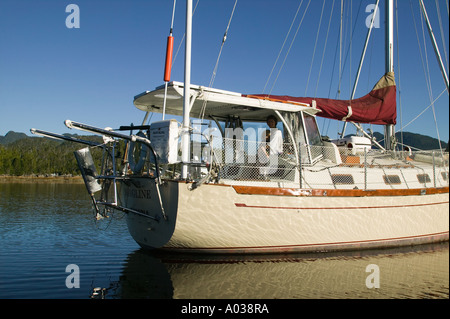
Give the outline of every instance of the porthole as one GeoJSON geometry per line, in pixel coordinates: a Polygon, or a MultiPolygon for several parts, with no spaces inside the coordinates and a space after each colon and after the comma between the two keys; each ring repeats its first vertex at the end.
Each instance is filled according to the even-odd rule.
{"type": "Polygon", "coordinates": [[[385,184],[391,185],[394,184],[401,184],[401,181],[399,176],[397,175],[384,175],[383,177],[385,184]]]}
{"type": "Polygon", "coordinates": [[[335,185],[338,184],[343,184],[345,185],[354,184],[354,180],[352,175],[350,174],[333,174],[331,175],[332,181],[335,185]]]}
{"type": "Polygon", "coordinates": [[[431,180],[428,174],[417,174],[418,181],[423,184],[430,183],[431,183],[431,180]]]}

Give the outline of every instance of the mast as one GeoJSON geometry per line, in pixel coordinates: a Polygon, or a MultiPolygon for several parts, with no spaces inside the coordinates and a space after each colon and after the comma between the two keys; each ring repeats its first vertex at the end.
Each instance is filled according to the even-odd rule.
{"type": "MultiPolygon", "coordinates": [[[[394,5],[393,0],[386,0],[385,17],[385,54],[385,73],[394,72],[393,61],[393,50],[394,28],[394,5]]],[[[394,125],[390,124],[385,126],[385,150],[392,150],[394,147],[395,136],[394,125]]]]}
{"type": "Polygon", "coordinates": [[[184,89],[183,112],[182,135],[182,164],[183,162],[182,171],[182,178],[185,179],[188,177],[188,164],[190,160],[190,137],[189,130],[190,122],[189,118],[190,110],[190,88],[191,66],[191,50],[192,28],[192,0],[186,0],[186,21],[185,30],[186,34],[185,43],[185,62],[184,85],[184,89]]]}

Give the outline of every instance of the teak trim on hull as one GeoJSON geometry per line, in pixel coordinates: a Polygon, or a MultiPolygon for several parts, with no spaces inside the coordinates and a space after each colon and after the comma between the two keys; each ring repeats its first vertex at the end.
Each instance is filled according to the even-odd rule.
{"type": "Polygon", "coordinates": [[[309,189],[287,188],[266,187],[254,186],[240,186],[234,185],[233,188],[238,194],[253,195],[265,195],[288,196],[322,196],[345,197],[355,197],[378,196],[406,196],[421,195],[440,194],[449,193],[449,187],[430,188],[408,189],[381,189],[373,190],[351,189],[309,189]]]}

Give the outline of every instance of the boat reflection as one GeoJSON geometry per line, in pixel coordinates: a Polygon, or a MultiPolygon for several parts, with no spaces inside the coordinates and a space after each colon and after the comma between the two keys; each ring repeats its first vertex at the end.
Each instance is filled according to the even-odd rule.
{"type": "Polygon", "coordinates": [[[243,298],[254,299],[263,299],[354,298],[449,298],[449,265],[448,242],[437,244],[381,250],[373,250],[335,253],[272,255],[232,256],[186,255],[151,252],[140,249],[133,252],[128,256],[118,282],[111,282],[109,287],[93,297],[111,298],[202,299],[239,299],[243,298]],[[369,288],[366,284],[366,279],[373,273],[366,271],[367,265],[378,265],[380,288],[369,288]]]}

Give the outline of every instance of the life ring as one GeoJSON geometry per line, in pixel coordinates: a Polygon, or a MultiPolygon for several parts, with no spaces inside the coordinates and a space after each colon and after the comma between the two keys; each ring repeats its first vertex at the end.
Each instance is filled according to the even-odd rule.
{"type": "MultiPolygon", "coordinates": [[[[141,143],[141,149],[138,161],[136,162],[134,153],[135,147],[135,143],[137,142],[132,141],[129,143],[128,150],[128,164],[133,173],[137,174],[140,173],[145,163],[148,153],[149,147],[141,143]]],[[[147,137],[144,132],[140,131],[136,134],[136,135],[143,138],[147,138],[147,137]]]]}

